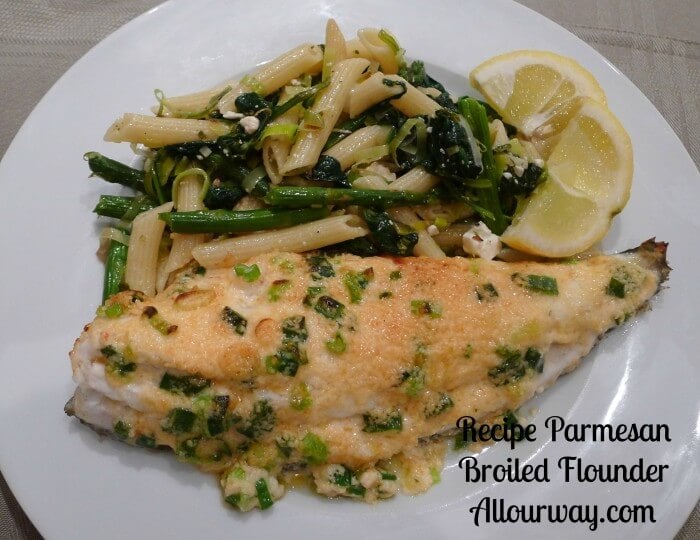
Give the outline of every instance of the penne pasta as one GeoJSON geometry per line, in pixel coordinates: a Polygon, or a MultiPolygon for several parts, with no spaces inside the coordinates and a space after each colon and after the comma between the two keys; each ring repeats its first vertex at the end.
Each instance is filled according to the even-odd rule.
{"type": "Polygon", "coordinates": [[[203,267],[227,267],[261,254],[277,251],[300,252],[316,249],[348,240],[364,236],[369,232],[361,219],[351,215],[341,215],[326,218],[312,222],[274,231],[261,232],[200,245],[193,250],[193,256],[203,267]]]}
{"type": "Polygon", "coordinates": [[[368,48],[363,44],[359,38],[354,38],[354,39],[346,41],[346,58],[364,58],[369,60],[374,61],[368,48]]]}
{"type": "MultiPolygon", "coordinates": [[[[279,184],[283,178],[281,171],[289,155],[293,143],[293,139],[284,135],[272,135],[267,137],[263,140],[262,151],[262,158],[264,167],[270,179],[273,184],[279,184]]],[[[269,123],[268,127],[281,126],[285,125],[294,126],[298,124],[300,117],[301,106],[297,105],[269,123]]],[[[292,87],[288,86],[282,93],[280,104],[282,104],[295,95],[301,87],[292,87]]]]}
{"type": "Polygon", "coordinates": [[[150,108],[156,114],[161,111],[160,116],[169,117],[181,117],[197,113],[204,110],[210,105],[211,101],[221,94],[227,88],[234,89],[238,84],[238,80],[230,80],[207,90],[179,96],[167,97],[161,100],[160,104],[150,108]]]}
{"type": "MultiPolygon", "coordinates": [[[[413,251],[415,256],[424,256],[438,259],[447,257],[444,252],[426,230],[417,230],[418,237],[418,241],[414,247],[413,251]]],[[[388,210],[390,217],[395,220],[410,226],[421,220],[413,210],[407,207],[399,207],[388,210]]]]}
{"type": "Polygon", "coordinates": [[[436,111],[442,108],[437,102],[397,75],[388,75],[381,72],[377,72],[353,88],[350,95],[348,106],[348,112],[351,118],[357,117],[366,110],[380,102],[395,96],[401,96],[390,101],[391,105],[409,117],[421,115],[434,116],[436,111]],[[393,81],[393,85],[386,81],[393,81]]]}
{"type": "Polygon", "coordinates": [[[397,76],[391,77],[381,72],[376,72],[368,78],[354,86],[350,93],[347,109],[350,117],[354,118],[373,106],[387,99],[399,96],[404,93],[404,88],[402,84],[386,84],[385,81],[391,81],[402,80],[397,76]]]}
{"type": "MultiPolygon", "coordinates": [[[[192,249],[198,245],[204,242],[209,238],[209,234],[185,234],[171,233],[172,245],[164,270],[167,274],[187,264],[192,258],[192,249]]],[[[200,193],[202,189],[203,181],[201,177],[197,175],[193,175],[180,179],[176,195],[177,211],[192,211],[203,210],[205,207],[200,197],[200,193]]]]}
{"type": "Polygon", "coordinates": [[[172,209],[173,203],[169,202],[140,214],[133,220],[131,233],[127,255],[127,259],[124,280],[130,289],[140,291],[147,295],[155,294],[160,241],[165,227],[165,222],[159,219],[159,213],[167,212],[172,209]]]}
{"type": "Polygon", "coordinates": [[[165,289],[170,273],[167,269],[167,265],[169,258],[169,254],[159,252],[156,274],[156,292],[161,292],[165,289]]]}
{"type": "Polygon", "coordinates": [[[439,177],[428,172],[421,165],[413,168],[398,178],[389,185],[389,189],[400,191],[409,191],[421,193],[427,192],[436,186],[440,181],[439,177]]]}
{"type": "Polygon", "coordinates": [[[323,125],[317,129],[300,130],[298,134],[287,161],[281,171],[285,175],[293,174],[309,170],[317,161],[325,144],[343,109],[351,88],[362,73],[369,65],[368,60],[355,58],[341,61],[333,68],[329,86],[320,92],[311,108],[311,113],[322,117],[323,125]]]}
{"type": "Polygon", "coordinates": [[[287,52],[261,67],[250,76],[242,79],[237,87],[223,97],[219,102],[218,108],[223,113],[235,110],[235,100],[240,94],[248,92],[255,92],[261,95],[266,96],[280,89],[291,80],[305,74],[315,74],[321,70],[323,55],[321,48],[317,45],[305,43],[287,52]]]}
{"type": "Polygon", "coordinates": [[[361,128],[351,134],[327,150],[324,155],[332,157],[338,161],[342,169],[346,170],[358,161],[357,156],[358,152],[376,146],[386,144],[387,139],[391,132],[391,128],[388,126],[374,125],[361,128]]]}
{"type": "Polygon", "coordinates": [[[140,143],[152,148],[156,148],[168,145],[201,140],[212,140],[229,132],[230,128],[226,123],[213,120],[204,120],[154,117],[131,113],[126,113],[112,124],[104,136],[104,140],[110,142],[121,142],[140,143]]]}
{"type": "Polygon", "coordinates": [[[326,80],[330,75],[334,66],[339,62],[347,58],[346,45],[346,41],[342,33],[335,20],[329,19],[326,26],[325,46],[323,60],[322,80],[326,80]]]}

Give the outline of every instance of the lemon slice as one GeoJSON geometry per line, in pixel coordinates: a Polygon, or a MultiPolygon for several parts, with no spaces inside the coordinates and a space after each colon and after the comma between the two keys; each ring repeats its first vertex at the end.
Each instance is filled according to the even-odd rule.
{"type": "Polygon", "coordinates": [[[470,74],[471,83],[486,99],[503,118],[506,122],[518,128],[524,135],[529,137],[535,129],[557,114],[565,110],[580,97],[588,97],[605,105],[606,101],[604,92],[594,77],[584,68],[574,60],[551,52],[523,50],[503,54],[490,59],[477,66],[470,74]]]}
{"type": "Polygon", "coordinates": [[[607,107],[587,98],[558,138],[547,159],[549,175],[556,178],[561,182],[585,194],[605,210],[615,213],[620,212],[629,199],[633,173],[633,156],[631,142],[629,136],[618,120],[607,107]]]}
{"type": "Polygon", "coordinates": [[[600,208],[593,200],[581,193],[564,185],[554,178],[550,178],[534,191],[527,203],[514,218],[512,223],[501,236],[501,240],[510,247],[532,254],[548,257],[568,257],[585,250],[604,237],[609,228],[611,216],[600,208]]]}
{"type": "Polygon", "coordinates": [[[590,99],[583,99],[552,147],[547,161],[548,179],[535,190],[528,199],[523,201],[511,224],[502,235],[502,240],[511,247],[530,253],[550,257],[565,257],[586,250],[605,235],[615,214],[620,212],[629,198],[633,172],[633,158],[630,138],[617,119],[606,106],[590,99]]]}

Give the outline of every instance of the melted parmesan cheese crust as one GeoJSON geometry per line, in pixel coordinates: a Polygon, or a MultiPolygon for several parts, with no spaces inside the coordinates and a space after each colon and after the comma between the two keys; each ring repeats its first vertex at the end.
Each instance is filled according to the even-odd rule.
{"type": "Polygon", "coordinates": [[[420,439],[448,430],[465,414],[482,420],[517,407],[577,365],[601,335],[641,308],[656,292],[665,274],[661,262],[644,252],[595,257],[573,264],[523,262],[514,263],[458,258],[362,258],[350,255],[328,257],[334,276],[312,273],[307,256],[288,253],[269,254],[247,262],[259,266],[261,277],[250,284],[231,269],[208,270],[203,276],[187,270],[159,296],[139,301],[128,291],[112,298],[125,308],[118,318],[97,317],[77,340],[70,358],[78,387],[73,405],[76,416],[107,431],[122,421],[121,437],[132,443],[144,436],[175,449],[181,456],[208,470],[224,471],[246,451],[249,460],[252,446],[278,469],[299,460],[322,466],[304,454],[303,437],[313,433],[327,449],[322,464],[340,464],[361,471],[418,445],[420,439]],[[207,438],[207,431],[198,420],[187,434],[163,428],[172,409],[182,409],[202,415],[211,396],[227,396],[225,430],[214,437],[229,449],[203,461],[176,449],[189,437],[207,438]],[[284,344],[283,322],[290,317],[303,317],[308,339],[297,343],[301,361],[294,375],[271,371],[271,360],[284,344]],[[210,383],[202,392],[189,396],[158,388],[164,374],[199,376],[210,383]],[[239,428],[263,400],[274,410],[274,425],[252,436],[239,428]],[[111,361],[104,348],[116,351],[133,364],[131,371],[120,375],[104,367],[111,361]],[[315,308],[322,295],[343,304],[343,315],[333,319],[315,308]],[[239,333],[222,314],[227,307],[246,319],[244,331],[239,333]],[[393,416],[402,419],[392,430],[376,431],[370,425],[393,416]],[[150,318],[153,307],[172,331],[160,333],[150,318]],[[524,362],[528,349],[542,355],[544,366],[524,362]],[[610,292],[611,277],[623,281],[624,298],[610,292]],[[529,275],[555,279],[557,294],[552,294],[551,282],[529,281],[529,275]],[[306,388],[305,408],[294,399],[300,388],[306,388]],[[341,336],[346,350],[328,345],[341,336]],[[276,452],[282,439],[291,451],[276,452]],[[521,359],[507,364],[508,353],[521,359]],[[357,276],[364,276],[363,286],[357,287],[357,276]]]}

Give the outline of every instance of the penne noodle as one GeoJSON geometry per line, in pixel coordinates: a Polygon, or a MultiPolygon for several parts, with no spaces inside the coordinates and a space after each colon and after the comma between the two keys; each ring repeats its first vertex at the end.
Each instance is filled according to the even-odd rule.
{"type": "Polygon", "coordinates": [[[263,165],[267,174],[270,179],[272,184],[278,184],[283,180],[283,176],[280,171],[287,159],[292,144],[289,140],[282,137],[270,137],[264,140],[262,147],[262,157],[263,165]]]}
{"type": "Polygon", "coordinates": [[[386,99],[390,99],[393,96],[402,95],[390,101],[391,105],[409,117],[421,115],[434,116],[436,111],[442,108],[437,102],[397,75],[387,75],[381,72],[377,72],[364,81],[358,84],[352,89],[349,100],[348,111],[351,118],[357,117],[364,111],[386,99]],[[387,85],[384,81],[393,81],[399,84],[393,86],[387,85]],[[405,84],[406,91],[402,90],[405,84]]]}
{"type": "Polygon", "coordinates": [[[381,71],[388,74],[396,74],[399,69],[399,64],[400,60],[397,53],[384,41],[380,38],[380,30],[372,28],[365,28],[358,31],[358,36],[359,40],[364,46],[375,61],[379,63],[381,71]]]}
{"type": "MultiPolygon", "coordinates": [[[[446,255],[432,237],[426,230],[417,230],[418,241],[414,247],[414,255],[430,257],[436,259],[445,258],[446,255]]],[[[420,220],[414,211],[406,207],[399,207],[388,210],[389,215],[395,220],[410,226],[420,220]]]]}
{"type": "Polygon", "coordinates": [[[385,100],[396,96],[400,96],[404,92],[404,88],[400,85],[389,85],[385,84],[385,80],[403,80],[396,76],[388,76],[380,71],[372,75],[368,78],[354,86],[350,93],[347,107],[349,116],[352,118],[359,116],[364,111],[385,100]]]}
{"type": "Polygon", "coordinates": [[[329,19],[326,26],[325,47],[323,59],[323,80],[326,80],[330,75],[334,66],[339,62],[347,58],[346,45],[346,41],[339,27],[334,19],[329,19]]]}
{"type": "Polygon", "coordinates": [[[156,291],[156,281],[160,242],[165,228],[165,222],[159,219],[159,213],[167,212],[172,209],[173,203],[169,202],[140,214],[133,221],[127,256],[127,260],[124,279],[129,288],[140,291],[147,295],[154,295],[156,291]]]}
{"type": "Polygon", "coordinates": [[[300,252],[316,249],[348,240],[364,236],[369,232],[361,219],[351,215],[341,215],[326,218],[312,222],[274,231],[268,231],[202,244],[193,250],[194,257],[203,267],[227,267],[261,254],[277,251],[300,252]]]}
{"type": "Polygon", "coordinates": [[[359,38],[355,38],[346,42],[346,58],[364,58],[369,60],[374,61],[368,48],[361,42],[359,38]]]}
{"type": "Polygon", "coordinates": [[[351,134],[327,150],[324,154],[337,160],[344,171],[357,162],[357,153],[362,150],[376,146],[386,144],[388,137],[392,129],[388,126],[374,125],[361,128],[351,134]]]}
{"type": "Polygon", "coordinates": [[[104,140],[110,142],[121,142],[140,143],[152,148],[156,148],[167,145],[202,140],[213,140],[229,132],[231,128],[225,123],[213,120],[204,120],[173,118],[154,117],[131,113],[126,113],[112,124],[104,136],[104,140]]]}
{"type": "MultiPolygon", "coordinates": [[[[262,154],[263,164],[267,174],[273,184],[278,184],[282,181],[283,177],[280,171],[284,165],[289,155],[293,143],[291,138],[283,135],[267,136],[263,141],[262,150],[262,154]]],[[[288,124],[298,124],[301,109],[301,105],[297,105],[283,114],[273,120],[268,126],[272,126],[288,124]]],[[[298,92],[300,87],[286,87],[280,100],[281,105],[298,92]]]]}
{"type": "Polygon", "coordinates": [[[255,92],[261,95],[266,96],[280,89],[291,80],[305,74],[314,74],[319,72],[322,66],[323,54],[321,48],[317,45],[306,43],[294,48],[262,66],[250,76],[242,79],[237,87],[223,97],[219,102],[218,108],[223,113],[235,110],[235,99],[241,94],[248,92],[255,92]]]}
{"type": "Polygon", "coordinates": [[[156,292],[161,292],[165,289],[170,273],[167,269],[167,265],[169,258],[169,254],[165,253],[159,253],[157,265],[156,276],[156,292]]]}
{"type": "Polygon", "coordinates": [[[224,91],[228,87],[234,89],[238,84],[238,80],[230,80],[210,89],[185,95],[169,97],[164,98],[159,105],[155,105],[151,109],[156,115],[162,106],[161,116],[168,117],[181,117],[190,114],[194,114],[207,108],[212,100],[224,91]]]}
{"type": "MultiPolygon", "coordinates": [[[[198,245],[204,242],[209,238],[209,234],[187,234],[171,233],[172,245],[164,270],[167,274],[187,264],[192,258],[192,249],[198,245]]],[[[203,179],[198,175],[192,175],[179,180],[178,188],[176,193],[177,201],[177,211],[195,211],[205,209],[204,205],[200,198],[200,193],[203,183],[203,179]]]]}
{"type": "Polygon", "coordinates": [[[388,189],[400,191],[409,191],[421,193],[428,192],[440,182],[440,178],[427,171],[421,166],[417,166],[399,177],[389,185],[388,189]]]}
{"type": "Polygon", "coordinates": [[[300,130],[290,153],[289,158],[281,170],[282,174],[287,175],[306,171],[313,167],[317,161],[325,144],[343,109],[350,90],[362,73],[369,65],[368,60],[355,58],[342,61],[335,66],[332,73],[329,86],[320,92],[311,108],[312,113],[321,116],[324,125],[315,130],[300,130]]]}

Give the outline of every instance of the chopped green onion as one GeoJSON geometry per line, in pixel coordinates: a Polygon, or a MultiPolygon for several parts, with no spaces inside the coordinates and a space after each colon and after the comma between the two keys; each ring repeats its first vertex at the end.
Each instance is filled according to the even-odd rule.
{"type": "Polygon", "coordinates": [[[411,312],[415,315],[426,315],[432,318],[440,318],[442,314],[442,309],[440,305],[430,302],[426,300],[412,300],[410,303],[411,308],[411,312]]]}
{"type": "Polygon", "coordinates": [[[380,29],[378,35],[379,39],[388,45],[391,50],[394,54],[398,54],[401,49],[398,42],[394,36],[384,29],[380,29]]]}
{"type": "Polygon", "coordinates": [[[290,407],[295,410],[301,411],[309,409],[313,403],[313,401],[310,392],[306,383],[302,382],[293,387],[290,391],[289,400],[290,407]]]}
{"type": "Polygon", "coordinates": [[[346,349],[346,343],[342,335],[338,331],[333,338],[325,343],[326,349],[330,352],[334,354],[342,354],[346,349]]]}
{"type": "Polygon", "coordinates": [[[318,91],[328,86],[330,81],[324,81],[312,87],[298,93],[282,104],[273,108],[270,118],[272,120],[278,117],[299,104],[316,95],[318,91]]]}
{"type": "Polygon", "coordinates": [[[605,292],[609,295],[619,298],[625,298],[626,291],[625,290],[625,284],[621,281],[614,277],[611,277],[610,281],[605,292]]]}
{"type": "Polygon", "coordinates": [[[324,463],[327,459],[329,452],[327,446],[321,438],[314,434],[309,432],[303,438],[301,442],[301,450],[302,454],[307,461],[312,464],[317,464],[324,463]]]}
{"type": "Polygon", "coordinates": [[[273,500],[268,487],[266,480],[261,478],[256,481],[255,485],[256,493],[261,510],[267,509],[273,505],[273,500]]]}
{"type": "Polygon", "coordinates": [[[289,280],[283,279],[285,280],[278,280],[274,281],[268,290],[267,296],[269,301],[272,302],[278,301],[281,297],[283,293],[290,289],[292,285],[289,280]]]}
{"type": "Polygon", "coordinates": [[[248,265],[242,264],[237,264],[234,268],[235,274],[243,279],[247,282],[253,282],[259,279],[261,274],[260,270],[257,264],[248,265]]]}
{"type": "Polygon", "coordinates": [[[357,151],[354,156],[355,160],[355,165],[360,164],[371,163],[379,160],[385,156],[389,155],[390,149],[389,145],[385,144],[383,145],[375,146],[357,151]]]}
{"type": "Polygon", "coordinates": [[[179,204],[178,195],[179,185],[182,179],[189,176],[202,176],[203,180],[202,188],[200,189],[199,198],[200,202],[204,200],[211,184],[209,176],[207,172],[200,168],[190,168],[178,174],[173,181],[172,188],[172,199],[175,203],[176,208],[179,204]]]}
{"type": "Polygon", "coordinates": [[[264,87],[260,81],[256,78],[252,76],[246,75],[241,79],[240,84],[251,91],[264,96],[264,87]]]}
{"type": "Polygon", "coordinates": [[[314,131],[320,129],[324,127],[324,120],[322,112],[318,113],[309,110],[305,110],[302,123],[299,128],[300,130],[305,131],[314,131]]]}
{"type": "Polygon", "coordinates": [[[260,138],[261,141],[268,137],[284,137],[293,140],[294,137],[297,131],[297,124],[286,123],[284,124],[275,124],[266,126],[261,135],[260,138]]]}
{"type": "Polygon", "coordinates": [[[515,283],[531,291],[546,295],[554,296],[558,295],[558,288],[556,279],[554,277],[543,275],[536,275],[532,274],[526,275],[515,273],[511,277],[515,283]]]}

